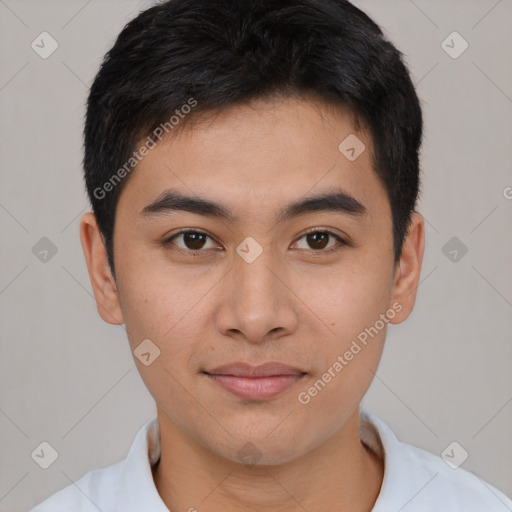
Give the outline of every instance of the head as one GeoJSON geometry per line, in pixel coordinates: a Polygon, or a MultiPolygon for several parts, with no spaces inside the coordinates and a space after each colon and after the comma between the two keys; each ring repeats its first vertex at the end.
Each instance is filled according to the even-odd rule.
{"type": "Polygon", "coordinates": [[[150,340],[151,364],[134,359],[161,413],[197,442],[231,461],[246,442],[252,442],[263,452],[262,463],[274,464],[295,458],[317,447],[352,418],[378,367],[388,324],[403,322],[412,310],[420,274],[424,240],[423,219],[415,210],[419,192],[419,155],[423,121],[419,101],[401,55],[372,20],[345,0],[172,0],[144,11],[126,26],[106,56],[89,94],[85,132],[85,180],[93,211],[81,219],[82,243],[100,315],[106,322],[125,325],[134,354],[143,340],[150,340]],[[304,375],[289,389],[266,400],[243,400],[212,383],[207,374],[219,365],[241,361],[254,365],[274,360],[294,367],[304,375]],[[283,417],[283,405],[294,413],[294,422],[276,429],[283,417]]]}

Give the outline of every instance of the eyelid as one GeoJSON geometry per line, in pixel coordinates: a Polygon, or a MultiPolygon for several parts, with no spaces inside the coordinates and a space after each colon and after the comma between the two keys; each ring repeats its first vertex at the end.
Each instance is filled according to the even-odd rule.
{"type": "MultiPolygon", "coordinates": [[[[324,254],[338,250],[340,246],[351,246],[351,243],[344,237],[329,228],[325,228],[321,227],[312,227],[305,231],[295,239],[294,244],[310,233],[326,233],[337,240],[338,244],[335,246],[325,250],[303,249],[311,253],[324,254]]],[[[207,232],[198,228],[186,228],[164,239],[163,244],[165,246],[172,243],[174,239],[181,235],[189,233],[196,233],[204,235],[219,245],[215,238],[207,232]]],[[[182,254],[189,255],[200,255],[203,253],[207,253],[212,249],[186,250],[176,245],[175,251],[182,254]]]]}
{"type": "Polygon", "coordinates": [[[200,255],[208,252],[212,249],[187,250],[173,244],[173,240],[179,236],[184,234],[191,233],[195,233],[204,235],[218,245],[219,245],[215,238],[207,232],[202,230],[198,228],[187,228],[177,232],[169,237],[167,237],[163,240],[162,245],[165,246],[172,244],[176,247],[174,250],[179,253],[189,255],[200,255]]]}
{"type": "Polygon", "coordinates": [[[325,233],[331,236],[337,240],[338,244],[328,249],[320,250],[315,250],[313,249],[307,250],[308,252],[321,255],[322,254],[327,254],[339,250],[340,246],[350,246],[352,245],[348,238],[341,235],[331,229],[326,227],[316,226],[317,227],[310,228],[297,237],[294,243],[296,243],[305,236],[312,233],[325,233]]]}
{"type": "Polygon", "coordinates": [[[316,227],[309,228],[300,235],[297,239],[299,239],[308,234],[318,232],[324,233],[328,233],[339,238],[344,239],[343,235],[338,233],[331,228],[319,226],[314,226],[316,227]]]}

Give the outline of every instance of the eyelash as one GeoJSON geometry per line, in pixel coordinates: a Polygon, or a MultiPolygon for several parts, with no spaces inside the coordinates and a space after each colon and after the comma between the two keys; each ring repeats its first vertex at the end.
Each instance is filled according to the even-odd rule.
{"type": "MultiPolygon", "coordinates": [[[[343,246],[350,246],[350,243],[346,241],[337,234],[328,229],[314,228],[307,231],[300,236],[297,240],[298,241],[310,234],[318,233],[327,234],[335,239],[338,243],[338,244],[328,249],[322,249],[316,250],[312,249],[307,252],[318,254],[329,254],[338,250],[343,246]]],[[[182,235],[191,233],[204,235],[213,240],[213,238],[206,232],[196,229],[186,229],[175,234],[171,237],[163,241],[163,246],[167,247],[174,244],[172,243],[175,238],[182,235]]],[[[185,250],[176,246],[172,250],[177,253],[186,256],[199,257],[204,255],[208,251],[203,249],[193,250],[185,250]]]]}

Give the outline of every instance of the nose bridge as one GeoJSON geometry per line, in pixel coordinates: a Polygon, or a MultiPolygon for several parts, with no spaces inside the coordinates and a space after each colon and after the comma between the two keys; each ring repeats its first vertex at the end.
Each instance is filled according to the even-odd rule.
{"type": "Polygon", "coordinates": [[[219,312],[219,328],[225,333],[231,330],[241,331],[249,341],[260,341],[271,331],[281,328],[287,331],[293,328],[296,322],[296,315],[294,310],[292,294],[285,284],[287,280],[285,276],[280,276],[284,268],[269,248],[258,249],[254,242],[249,240],[246,246],[243,242],[238,248],[233,263],[234,267],[229,276],[229,293],[219,312]]]}
{"type": "Polygon", "coordinates": [[[268,246],[264,248],[252,240],[242,242],[237,250],[238,258],[235,258],[235,267],[234,271],[235,287],[237,290],[238,300],[248,305],[267,307],[275,307],[282,298],[282,290],[279,288],[283,286],[276,276],[279,272],[280,265],[272,251],[268,246]]]}

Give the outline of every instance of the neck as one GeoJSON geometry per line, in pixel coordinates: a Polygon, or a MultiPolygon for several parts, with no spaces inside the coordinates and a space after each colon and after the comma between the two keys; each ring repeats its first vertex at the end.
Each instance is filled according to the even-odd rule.
{"type": "Polygon", "coordinates": [[[169,510],[202,510],[210,512],[237,512],[243,507],[259,512],[274,510],[280,512],[290,512],[324,510],[363,512],[371,511],[379,493],[383,477],[383,461],[373,454],[361,443],[359,435],[359,410],[355,411],[343,427],[317,448],[285,464],[261,466],[246,466],[218,456],[186,435],[159,409],[158,418],[161,435],[161,456],[159,464],[153,469],[153,477],[157,490],[169,510]]]}

